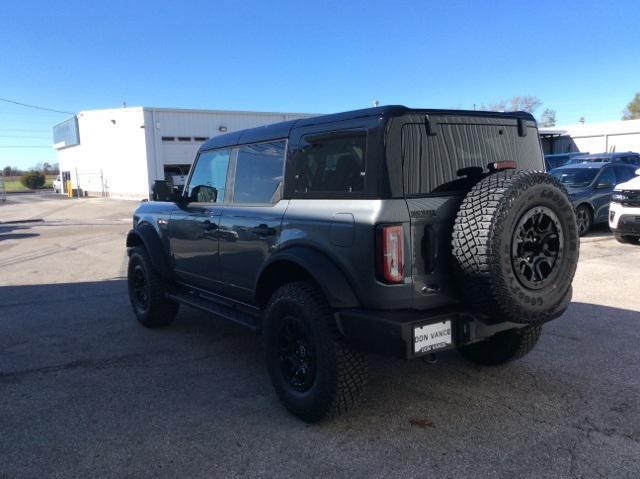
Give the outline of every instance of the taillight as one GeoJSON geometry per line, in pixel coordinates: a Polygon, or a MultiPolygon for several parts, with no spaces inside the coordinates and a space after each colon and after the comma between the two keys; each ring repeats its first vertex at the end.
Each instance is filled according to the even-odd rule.
{"type": "Polygon", "coordinates": [[[404,275],[404,237],[402,225],[396,225],[390,226],[386,225],[378,226],[378,246],[377,250],[378,260],[378,271],[381,279],[390,283],[397,283],[402,282],[404,275]]]}

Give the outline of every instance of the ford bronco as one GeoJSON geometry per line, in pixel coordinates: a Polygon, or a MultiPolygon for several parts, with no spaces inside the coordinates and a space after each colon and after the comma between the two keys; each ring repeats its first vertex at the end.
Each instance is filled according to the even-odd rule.
{"type": "Polygon", "coordinates": [[[129,256],[128,281],[131,304],[139,322],[149,328],[171,324],[181,303],[246,326],[263,335],[267,368],[278,397],[290,412],[309,423],[349,410],[362,395],[367,377],[367,352],[412,359],[453,348],[473,362],[493,366],[522,357],[534,348],[544,323],[561,316],[571,299],[573,278],[580,250],[575,212],[563,186],[546,172],[535,120],[530,114],[416,109],[388,106],[291,121],[217,136],[202,144],[183,191],[178,195],[166,184],[155,182],[152,201],[141,203],[126,241],[129,256]]]}

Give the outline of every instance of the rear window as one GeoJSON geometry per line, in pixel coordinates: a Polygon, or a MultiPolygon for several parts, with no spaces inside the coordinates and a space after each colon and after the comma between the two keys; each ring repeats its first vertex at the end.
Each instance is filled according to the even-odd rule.
{"type": "Polygon", "coordinates": [[[366,132],[340,132],[317,135],[306,135],[301,140],[300,145],[293,158],[292,163],[295,170],[294,189],[295,193],[342,193],[346,195],[363,191],[366,170],[365,155],[366,132]]]}
{"type": "Polygon", "coordinates": [[[402,149],[404,184],[405,195],[420,195],[434,193],[460,191],[464,182],[464,169],[476,168],[478,172],[487,172],[489,163],[505,161],[517,161],[518,169],[543,170],[543,158],[536,128],[532,122],[528,122],[527,136],[519,136],[516,121],[507,119],[483,118],[452,118],[441,117],[430,120],[436,126],[429,135],[424,122],[405,124],[402,128],[402,149]]]}

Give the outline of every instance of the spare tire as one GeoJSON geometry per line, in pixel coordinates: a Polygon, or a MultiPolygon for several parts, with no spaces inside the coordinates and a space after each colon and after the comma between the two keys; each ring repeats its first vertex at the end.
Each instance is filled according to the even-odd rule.
{"type": "Polygon", "coordinates": [[[579,253],[579,238],[574,209],[563,186],[552,176],[543,172],[510,170],[489,175],[475,185],[464,199],[455,220],[452,241],[452,250],[462,293],[473,309],[497,322],[506,321],[529,324],[553,319],[565,309],[571,297],[571,285],[576,269],[579,253]]]}

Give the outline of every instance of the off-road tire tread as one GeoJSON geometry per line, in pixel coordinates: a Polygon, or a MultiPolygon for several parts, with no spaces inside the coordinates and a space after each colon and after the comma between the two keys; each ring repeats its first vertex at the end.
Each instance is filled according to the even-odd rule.
{"type": "Polygon", "coordinates": [[[150,308],[146,315],[138,315],[135,305],[132,304],[136,316],[139,322],[145,327],[150,328],[164,327],[172,323],[176,317],[179,309],[180,304],[167,298],[168,286],[167,281],[154,269],[147,251],[143,246],[137,246],[132,251],[130,257],[130,267],[132,259],[136,256],[140,257],[147,275],[147,280],[149,284],[149,300],[150,308]]]}
{"type": "MultiPolygon", "coordinates": [[[[566,196],[566,190],[555,178],[541,171],[519,171],[507,170],[490,175],[477,183],[465,197],[456,216],[452,236],[452,252],[462,293],[474,309],[497,320],[505,320],[531,324],[551,319],[551,312],[534,314],[521,308],[512,298],[507,284],[499,279],[499,263],[500,245],[498,237],[494,237],[494,233],[501,230],[500,224],[505,221],[513,199],[517,198],[525,189],[540,184],[547,184],[556,188],[566,196]]],[[[568,292],[571,285],[569,281],[567,285],[568,292]]]]}
{"type": "Polygon", "coordinates": [[[314,321],[319,338],[314,347],[322,349],[322,357],[333,359],[329,361],[318,361],[317,368],[323,368],[324,377],[335,377],[335,382],[328,388],[320,389],[321,399],[314,404],[304,408],[290,402],[285,394],[276,386],[276,392],[287,409],[293,414],[308,422],[316,422],[326,418],[338,416],[352,409],[363,395],[368,377],[368,361],[365,354],[347,344],[339,332],[331,309],[321,290],[311,281],[291,282],[279,288],[272,296],[267,307],[267,319],[276,304],[284,300],[295,302],[299,308],[303,310],[306,318],[314,321]]]}

